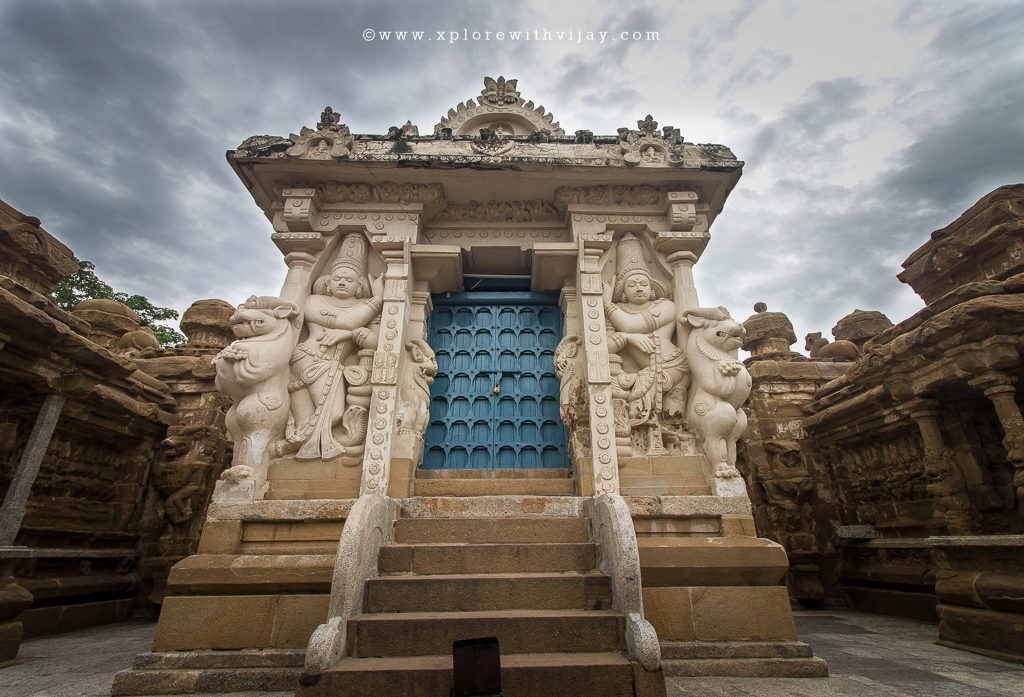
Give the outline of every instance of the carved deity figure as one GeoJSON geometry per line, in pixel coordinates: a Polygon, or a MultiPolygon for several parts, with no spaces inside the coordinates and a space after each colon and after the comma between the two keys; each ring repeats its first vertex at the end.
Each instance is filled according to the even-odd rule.
{"type": "Polygon", "coordinates": [[[362,234],[347,235],[342,242],[338,258],[328,273],[317,280],[303,310],[306,338],[296,345],[291,361],[293,380],[290,385],[293,423],[282,451],[295,451],[296,460],[329,459],[344,455],[359,455],[364,444],[368,413],[369,367],[359,363],[359,349],[373,350],[377,345],[380,313],[383,303],[383,283],[379,277],[371,279],[367,274],[368,243],[362,234]],[[353,388],[363,393],[357,399],[353,388]]]}
{"type": "Polygon", "coordinates": [[[736,442],[746,428],[747,418],[741,406],[751,391],[752,381],[750,374],[738,359],[737,352],[743,341],[743,326],[730,317],[724,307],[695,309],[686,312],[686,320],[692,327],[687,340],[687,354],[692,372],[693,383],[687,409],[687,424],[700,435],[706,456],[717,478],[731,478],[740,476],[736,466],[736,442]]]}
{"type": "Polygon", "coordinates": [[[685,390],[689,369],[684,354],[675,343],[677,321],[675,303],[670,299],[664,286],[651,275],[639,240],[630,232],[618,242],[615,285],[604,284],[604,305],[608,328],[608,344],[611,357],[613,398],[624,401],[624,411],[616,421],[617,438],[637,426],[646,425],[648,430],[647,455],[664,454],[661,420],[670,393],[678,386],[685,390]]]}
{"type": "MultiPolygon", "coordinates": [[[[213,361],[216,372],[215,384],[218,390],[233,400],[224,422],[234,442],[234,455],[231,468],[225,472],[225,480],[237,484],[248,482],[254,487],[265,481],[269,460],[268,448],[283,435],[288,417],[288,363],[298,332],[298,308],[292,303],[276,297],[252,296],[231,315],[232,330],[238,339],[220,352],[213,361]]],[[[245,495],[252,501],[263,492],[249,490],[245,495]]]]}

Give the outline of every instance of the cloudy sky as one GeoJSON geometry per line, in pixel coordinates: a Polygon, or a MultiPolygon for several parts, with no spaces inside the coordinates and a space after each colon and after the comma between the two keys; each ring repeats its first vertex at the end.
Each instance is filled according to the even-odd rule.
{"type": "Polygon", "coordinates": [[[453,105],[479,94],[484,76],[518,78],[522,96],[548,108],[567,133],[583,128],[609,135],[651,113],[660,124],[677,126],[688,141],[727,144],[745,164],[743,176],[712,229],[712,241],[696,269],[702,304],[726,306],[743,319],[757,300],[791,316],[798,334],[828,330],[853,308],[881,310],[898,322],[923,305],[895,276],[907,255],[992,188],[1024,179],[1024,2],[866,0],[631,2],[491,2],[459,0],[405,2],[206,0],[0,0],[0,198],[34,216],[113,285],[182,311],[195,299],[217,297],[236,303],[251,293],[272,294],[279,290],[285,267],[269,236],[272,228],[226,164],[223,153],[253,134],[286,135],[315,124],[324,105],[333,105],[354,133],[381,133],[410,119],[425,134],[453,105]],[[472,40],[472,33],[536,30],[541,40],[472,40]],[[380,31],[424,31],[432,40],[383,40],[380,31]],[[657,32],[657,40],[616,39],[622,31],[657,32]],[[556,32],[583,32],[583,41],[554,38],[556,32]]]}

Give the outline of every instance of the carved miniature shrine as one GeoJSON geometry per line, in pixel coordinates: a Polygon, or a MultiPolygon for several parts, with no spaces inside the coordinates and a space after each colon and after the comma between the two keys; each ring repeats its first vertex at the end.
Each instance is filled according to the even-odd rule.
{"type": "MultiPolygon", "coordinates": [[[[662,667],[683,673],[708,656],[754,658],[760,673],[823,674],[824,665],[797,642],[783,576],[788,565],[781,546],[755,536],[749,499],[736,466],[736,441],[747,425],[741,406],[751,389],[751,377],[737,357],[744,329],[724,308],[701,307],[691,273],[743,165],[722,145],[695,145],[648,116],[613,136],[566,135],[548,112],[521,97],[515,80],[487,79],[482,93],[450,110],[425,137],[409,122],[381,136],[352,134],[329,107],[317,125],[286,137],[255,136],[227,158],[268,218],[289,271],[279,295],[253,295],[230,318],[237,339],[214,359],[217,388],[233,401],[225,422],[235,446],[232,465],[218,482],[198,552],[172,570],[153,649],[158,652],[266,649],[303,662],[301,694],[442,693],[452,640],[489,632],[498,635],[509,672],[507,694],[525,694],[545,683],[547,694],[662,694],[662,667]],[[561,631],[575,638],[567,642],[535,638],[561,631]],[[584,598],[559,586],[584,581],[584,598]],[[539,608],[555,608],[569,615],[535,616],[539,608]]],[[[121,695],[146,688],[147,670],[135,670],[114,685],[121,695]]]]}
{"type": "Polygon", "coordinates": [[[506,695],[664,695],[664,675],[822,677],[827,669],[796,636],[790,604],[850,606],[937,622],[939,643],[1023,662],[1024,420],[1021,416],[1024,184],[997,188],[909,256],[900,275],[927,305],[895,326],[879,312],[857,310],[836,322],[831,343],[817,331],[806,336],[808,356],[789,350],[796,337],[787,316],[760,303],[742,324],[721,307],[701,307],[692,274],[742,165],[725,146],[693,144],[649,116],[611,136],[564,132],[545,109],[521,98],[516,81],[486,78],[482,93],[450,110],[425,137],[410,122],[379,135],[353,135],[331,108],[296,135],[250,137],[226,158],[265,214],[288,271],[282,289],[258,289],[240,304],[199,300],[181,318],[188,343],[161,349],[133,311],[112,300],[87,300],[65,313],[45,293],[77,267],[72,254],[34,219],[0,203],[0,532],[0,661],[16,657],[21,638],[123,619],[143,607],[160,612],[153,648],[114,680],[114,696],[272,691],[311,695],[448,694],[453,680],[453,641],[491,636],[499,639],[502,689],[506,695]]]}

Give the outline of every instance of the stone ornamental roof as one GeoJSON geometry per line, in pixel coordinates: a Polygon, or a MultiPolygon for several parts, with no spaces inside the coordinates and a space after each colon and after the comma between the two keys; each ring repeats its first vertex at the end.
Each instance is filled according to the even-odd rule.
{"type": "Polygon", "coordinates": [[[737,171],[743,165],[725,145],[695,144],[684,141],[678,129],[671,126],[660,128],[651,115],[637,121],[637,128],[620,127],[616,135],[597,136],[585,129],[568,136],[546,109],[521,98],[516,79],[486,78],[480,95],[454,106],[435,126],[432,135],[420,136],[418,128],[409,121],[403,126],[391,126],[384,135],[354,135],[331,107],[325,108],[315,129],[306,127],[286,138],[268,135],[251,136],[236,149],[228,152],[229,161],[288,160],[309,160],[389,163],[416,166],[456,166],[534,164],[669,170],[677,168],[694,170],[737,171]]]}

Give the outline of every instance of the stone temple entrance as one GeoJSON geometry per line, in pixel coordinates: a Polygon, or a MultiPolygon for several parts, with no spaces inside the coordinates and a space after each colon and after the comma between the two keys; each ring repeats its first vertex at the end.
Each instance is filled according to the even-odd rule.
{"type": "Polygon", "coordinates": [[[469,292],[433,296],[434,310],[428,321],[428,341],[437,356],[438,372],[431,389],[430,418],[426,433],[423,469],[496,469],[569,468],[566,432],[559,415],[559,382],[552,359],[561,335],[563,316],[557,305],[557,293],[503,292],[469,292]]]}

